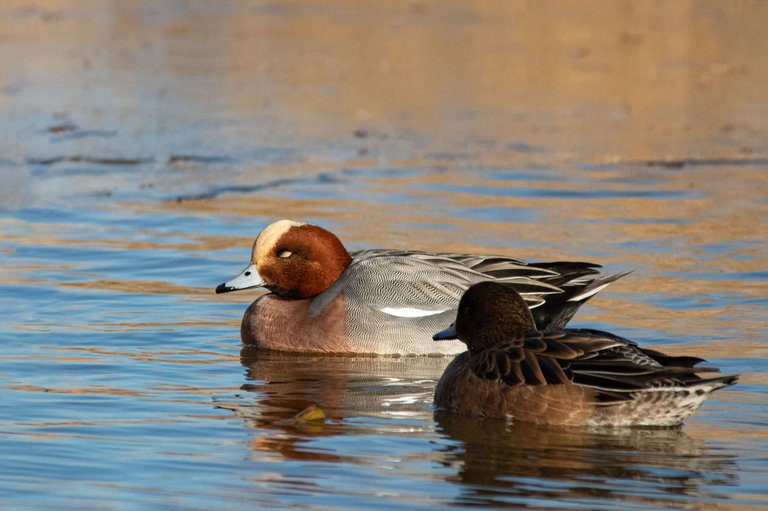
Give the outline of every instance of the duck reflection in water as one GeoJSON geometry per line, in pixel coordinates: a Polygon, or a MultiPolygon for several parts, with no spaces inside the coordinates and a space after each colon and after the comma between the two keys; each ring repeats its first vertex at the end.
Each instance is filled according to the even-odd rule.
{"type": "Polygon", "coordinates": [[[401,357],[335,356],[276,352],[245,346],[241,351],[241,361],[250,382],[240,387],[247,392],[236,399],[216,402],[219,407],[231,410],[244,419],[249,427],[258,432],[251,447],[262,455],[275,454],[288,459],[305,459],[335,461],[340,459],[338,455],[318,445],[316,441],[319,437],[381,433],[392,434],[392,424],[402,419],[409,419],[410,435],[431,435],[433,431],[431,406],[435,383],[450,361],[448,357],[401,357]],[[295,421],[296,414],[315,404],[325,413],[326,421],[295,421]]]}
{"type": "Polygon", "coordinates": [[[735,459],[718,452],[711,452],[706,442],[689,437],[679,428],[618,428],[596,429],[541,426],[495,419],[485,419],[439,411],[435,415],[437,430],[452,442],[441,442],[440,463],[452,471],[448,478],[456,480],[463,488],[456,500],[458,505],[496,505],[550,501],[558,502],[561,510],[563,502],[581,503],[575,508],[588,509],[588,498],[605,505],[606,499],[632,505],[666,508],[706,509],[706,500],[697,508],[690,499],[682,500],[675,496],[727,498],[723,495],[715,496],[711,487],[732,484],[737,480],[735,459]]]}
{"type": "Polygon", "coordinates": [[[444,357],[337,357],[269,352],[244,347],[240,358],[250,382],[242,387],[245,392],[237,401],[219,404],[237,414],[252,431],[251,456],[259,461],[297,460],[347,465],[380,464],[382,460],[361,451],[359,442],[333,441],[332,437],[391,438],[388,446],[398,445],[391,454],[404,461],[403,471],[419,471],[425,461],[442,468],[438,475],[459,485],[456,505],[525,505],[535,499],[582,502],[593,497],[603,504],[608,499],[673,509],[678,495],[716,497],[711,487],[730,484],[737,479],[735,460],[719,451],[710,452],[707,442],[691,438],[678,428],[615,428],[595,429],[542,426],[435,411],[431,404],[435,383],[451,360],[444,357]],[[297,413],[314,403],[324,410],[327,420],[304,423],[292,420],[297,413]],[[421,438],[418,443],[398,441],[404,438],[421,438]]]}

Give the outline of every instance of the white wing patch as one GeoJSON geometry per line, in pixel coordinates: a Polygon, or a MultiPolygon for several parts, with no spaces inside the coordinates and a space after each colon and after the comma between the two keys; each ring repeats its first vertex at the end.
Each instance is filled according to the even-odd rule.
{"type": "Polygon", "coordinates": [[[411,318],[430,316],[440,314],[451,309],[439,310],[425,310],[413,308],[397,308],[387,307],[379,310],[386,314],[398,317],[411,318]]]}

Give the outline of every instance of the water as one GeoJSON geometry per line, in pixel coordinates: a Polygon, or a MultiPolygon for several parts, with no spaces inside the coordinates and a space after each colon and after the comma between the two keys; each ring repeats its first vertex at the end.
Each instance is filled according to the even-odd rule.
{"type": "Polygon", "coordinates": [[[101,2],[97,4],[11,1],[0,7],[0,346],[0,503],[3,509],[456,509],[465,507],[556,509],[767,509],[768,436],[765,247],[768,240],[767,66],[764,61],[766,9],[762,4],[658,3],[652,9],[515,3],[331,4],[223,2],[101,2]],[[213,287],[245,267],[253,238],[265,225],[283,216],[315,222],[334,230],[351,249],[379,246],[507,253],[532,260],[579,259],[601,262],[609,271],[635,270],[581,310],[573,324],[606,329],[675,354],[703,356],[725,372],[743,374],[739,385],[714,395],[681,431],[643,430],[616,432],[544,429],[436,415],[430,404],[434,386],[448,360],[437,358],[316,357],[242,352],[238,336],[240,316],[256,292],[214,296],[213,287]],[[291,417],[313,403],[328,416],[324,423],[297,423],[291,417]]]}

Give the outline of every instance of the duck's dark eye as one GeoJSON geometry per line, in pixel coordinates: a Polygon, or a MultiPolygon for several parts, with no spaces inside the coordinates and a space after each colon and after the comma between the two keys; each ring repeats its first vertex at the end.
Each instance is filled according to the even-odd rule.
{"type": "Polygon", "coordinates": [[[250,276],[251,274],[251,272],[249,271],[247,271],[243,274],[246,276],[250,276]]]}

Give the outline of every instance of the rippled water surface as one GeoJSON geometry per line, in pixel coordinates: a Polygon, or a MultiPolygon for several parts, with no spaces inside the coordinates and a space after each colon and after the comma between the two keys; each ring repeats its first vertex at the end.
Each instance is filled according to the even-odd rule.
{"type": "Polygon", "coordinates": [[[602,5],[523,2],[304,3],[220,2],[67,2],[11,0],[0,6],[0,505],[4,509],[394,509],[459,508],[752,510],[768,508],[768,375],[766,329],[768,313],[768,123],[767,4],[692,2],[602,5]],[[740,384],[714,395],[682,430],[589,431],[539,428],[445,416],[431,408],[432,390],[448,360],[440,358],[327,357],[258,353],[240,348],[238,321],[257,291],[215,296],[213,288],[245,267],[253,238],[266,224],[285,217],[316,222],[336,232],[349,248],[390,247],[505,253],[532,260],[576,259],[600,262],[610,271],[635,270],[584,307],[571,324],[602,328],[675,354],[703,356],[726,373],[742,373],[740,384]],[[295,421],[295,414],[313,403],[323,408],[326,422],[295,421]]]}

